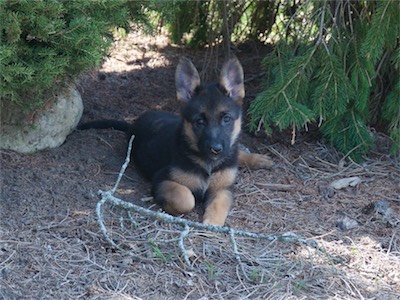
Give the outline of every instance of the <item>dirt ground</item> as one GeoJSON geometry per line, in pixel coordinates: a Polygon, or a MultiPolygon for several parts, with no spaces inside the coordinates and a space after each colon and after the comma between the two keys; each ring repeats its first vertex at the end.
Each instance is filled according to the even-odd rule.
{"type": "MultiPolygon", "coordinates": [[[[106,241],[97,221],[96,206],[99,200],[98,190],[106,191],[113,187],[126,154],[126,143],[123,133],[111,130],[74,131],[61,147],[30,155],[23,155],[10,151],[0,151],[1,174],[0,223],[0,298],[6,299],[400,299],[400,176],[399,159],[388,154],[389,138],[377,133],[377,148],[360,165],[344,158],[315,134],[299,134],[295,145],[290,145],[290,133],[277,133],[271,138],[250,136],[245,129],[241,142],[254,151],[270,155],[276,165],[270,170],[241,170],[236,183],[236,203],[228,218],[227,225],[235,229],[276,236],[271,239],[236,237],[233,244],[231,235],[192,229],[181,246],[179,242],[182,229],[177,225],[146,217],[136,212],[127,213],[118,206],[105,204],[103,208],[104,224],[110,236],[122,249],[116,249],[106,241]],[[356,176],[355,185],[334,190],[329,185],[336,180],[356,176]],[[184,260],[182,249],[186,251],[190,266],[184,260]],[[293,241],[281,241],[283,235],[293,241]],[[311,240],[315,241],[319,248],[315,249],[311,240]]],[[[110,118],[132,121],[144,111],[154,109],[178,112],[179,106],[175,99],[174,70],[180,55],[187,55],[207,78],[215,78],[215,71],[223,62],[222,56],[208,49],[196,52],[170,44],[166,36],[150,37],[133,33],[116,42],[110,54],[99,69],[86,74],[77,83],[83,98],[85,109],[82,121],[110,118]]],[[[249,43],[232,50],[243,64],[246,81],[246,104],[261,90],[259,64],[267,50],[259,45],[249,43]]],[[[158,207],[149,202],[150,187],[132,167],[127,169],[116,193],[120,199],[157,211],[158,207]]],[[[199,214],[195,212],[185,217],[193,221],[199,221],[199,214]]]]}

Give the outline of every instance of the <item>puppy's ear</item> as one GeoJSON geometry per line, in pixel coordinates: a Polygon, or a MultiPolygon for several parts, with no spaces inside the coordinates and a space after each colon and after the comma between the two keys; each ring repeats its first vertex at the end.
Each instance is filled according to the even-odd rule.
{"type": "Polygon", "coordinates": [[[220,84],[224,87],[227,92],[229,97],[235,101],[241,104],[242,101],[245,95],[244,82],[244,76],[242,67],[240,63],[236,57],[233,57],[226,62],[223,67],[221,73],[220,80],[220,84]]]}
{"type": "Polygon", "coordinates": [[[200,85],[200,77],[198,71],[189,59],[185,57],[181,57],[175,73],[175,81],[177,96],[178,100],[185,101],[189,101],[192,97],[196,88],[200,85]]]}

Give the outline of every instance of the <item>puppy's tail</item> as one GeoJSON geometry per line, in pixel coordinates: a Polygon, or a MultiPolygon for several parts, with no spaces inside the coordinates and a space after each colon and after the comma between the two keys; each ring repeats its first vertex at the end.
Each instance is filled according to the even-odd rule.
{"type": "Polygon", "coordinates": [[[81,130],[92,129],[112,129],[125,132],[129,134],[133,134],[133,125],[129,123],[124,121],[114,120],[96,120],[98,121],[93,121],[85,123],[78,125],[77,129],[81,130]]]}

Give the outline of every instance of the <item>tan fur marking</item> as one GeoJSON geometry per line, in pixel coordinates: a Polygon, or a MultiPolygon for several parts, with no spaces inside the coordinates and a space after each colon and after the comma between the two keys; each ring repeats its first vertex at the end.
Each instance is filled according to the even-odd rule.
{"type": "Polygon", "coordinates": [[[263,168],[265,169],[269,169],[273,166],[273,162],[269,156],[260,154],[252,153],[247,153],[241,150],[240,149],[238,157],[239,163],[240,166],[247,167],[254,170],[263,168]]]}
{"type": "Polygon", "coordinates": [[[185,214],[191,211],[195,206],[195,199],[191,191],[187,187],[175,182],[171,181],[165,181],[160,184],[158,192],[162,194],[165,199],[164,210],[169,213],[174,215],[179,214],[185,214]]]}
{"type": "Polygon", "coordinates": [[[203,223],[207,224],[211,224],[223,226],[233,202],[233,193],[227,188],[230,188],[234,182],[237,174],[237,168],[228,168],[212,174],[210,181],[209,187],[210,195],[211,199],[206,208],[203,218],[203,223]]]}
{"type": "Polygon", "coordinates": [[[223,189],[229,188],[235,181],[235,180],[237,173],[237,168],[228,168],[212,174],[211,177],[209,187],[211,191],[217,191],[223,189]]]}
{"type": "Polygon", "coordinates": [[[185,172],[179,169],[173,169],[171,172],[171,179],[176,182],[187,187],[188,188],[193,191],[199,189],[203,189],[204,191],[207,187],[207,182],[206,182],[199,176],[193,173],[191,173],[185,172]]]}
{"type": "Polygon", "coordinates": [[[231,146],[235,143],[241,131],[241,123],[242,121],[240,116],[234,123],[234,128],[232,133],[231,142],[231,146]]]}
{"type": "Polygon", "coordinates": [[[196,151],[199,151],[197,144],[197,138],[194,133],[193,130],[191,123],[185,120],[184,119],[184,124],[183,128],[185,136],[187,137],[191,148],[196,151]]]}
{"type": "Polygon", "coordinates": [[[218,190],[214,198],[208,205],[205,210],[203,218],[203,224],[209,224],[223,226],[227,217],[233,201],[233,196],[231,191],[227,190],[218,190]]]}

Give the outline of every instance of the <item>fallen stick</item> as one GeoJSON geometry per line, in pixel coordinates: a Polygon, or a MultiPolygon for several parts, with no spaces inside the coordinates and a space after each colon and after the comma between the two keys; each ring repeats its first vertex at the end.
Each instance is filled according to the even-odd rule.
{"type": "Polygon", "coordinates": [[[295,185],[287,184],[282,184],[264,183],[255,183],[256,186],[258,186],[262,187],[267,188],[274,191],[293,191],[297,188],[296,187],[295,185]]]}
{"type": "Polygon", "coordinates": [[[361,181],[360,177],[356,176],[352,177],[344,178],[337,180],[334,181],[329,185],[335,189],[342,189],[350,186],[353,187],[359,184],[361,181]]]}

